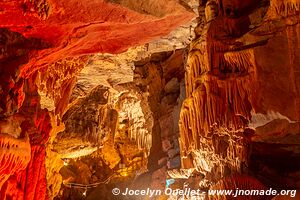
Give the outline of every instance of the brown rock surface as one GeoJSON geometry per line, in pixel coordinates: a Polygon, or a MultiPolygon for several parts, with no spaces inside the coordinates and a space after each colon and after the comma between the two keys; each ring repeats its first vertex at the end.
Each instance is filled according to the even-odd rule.
{"type": "MultiPolygon", "coordinates": [[[[216,1],[209,1],[206,5],[205,13],[207,22],[203,26],[202,34],[192,42],[187,62],[186,73],[186,87],[187,99],[184,101],[180,116],[180,136],[182,167],[187,168],[195,168],[206,175],[207,180],[214,182],[225,176],[232,174],[249,172],[249,160],[253,146],[255,152],[251,160],[254,164],[260,153],[266,159],[263,152],[269,152],[251,140],[263,141],[278,148],[278,152],[272,152],[272,159],[290,165],[299,165],[298,148],[299,132],[298,128],[299,116],[299,83],[297,74],[299,70],[299,26],[299,1],[272,1],[268,2],[246,1],[241,2],[235,1],[222,1],[222,6],[216,1]],[[292,156],[294,160],[286,161],[280,154],[292,156]],[[284,145],[290,146],[287,151],[282,149],[284,145]],[[263,151],[258,153],[258,149],[263,151]]],[[[284,187],[284,183],[280,183],[278,170],[276,172],[278,176],[276,180],[272,179],[272,173],[261,175],[274,181],[273,185],[284,187]]],[[[279,168],[286,173],[293,172],[297,169],[279,168]]],[[[286,182],[297,187],[295,180],[286,180],[286,182]]],[[[268,167],[273,168],[269,162],[268,167]]]]}
{"type": "MultiPolygon", "coordinates": [[[[254,187],[264,188],[259,181],[268,187],[279,189],[300,189],[300,103],[299,0],[211,0],[207,1],[185,0],[103,0],[95,1],[62,0],[7,0],[0,2],[0,149],[0,199],[81,199],[87,188],[86,199],[112,199],[111,189],[119,185],[122,190],[129,186],[137,189],[146,188],[164,189],[168,178],[175,178],[174,188],[186,186],[204,189],[226,189],[239,186],[241,190],[254,187]],[[199,17],[190,22],[194,15],[198,11],[199,17]]],[[[230,199],[230,197],[211,197],[215,199],[230,199]]],[[[255,199],[249,195],[244,199],[255,199]]]]}

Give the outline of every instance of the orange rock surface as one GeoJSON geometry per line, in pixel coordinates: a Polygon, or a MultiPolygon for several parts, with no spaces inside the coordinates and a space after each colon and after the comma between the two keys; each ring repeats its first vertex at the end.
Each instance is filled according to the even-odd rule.
{"type": "MultiPolygon", "coordinates": [[[[66,0],[62,1],[56,0],[48,0],[20,1],[10,0],[8,1],[0,2],[0,8],[6,12],[0,12],[0,27],[7,28],[13,31],[19,32],[27,38],[33,38],[41,40],[41,46],[44,50],[35,55],[22,71],[22,76],[27,76],[33,72],[36,68],[59,60],[64,58],[77,56],[94,53],[116,53],[124,51],[129,47],[148,42],[152,39],[167,34],[172,30],[182,24],[192,19],[195,15],[174,1],[170,1],[166,4],[155,0],[149,1],[153,7],[149,8],[145,7],[146,11],[155,13],[157,16],[147,14],[134,11],[120,5],[101,0],[95,0],[91,1],[87,0],[82,1],[78,0],[66,0]]],[[[129,3],[129,5],[134,4],[134,2],[129,3]]]]}
{"type": "Polygon", "coordinates": [[[131,47],[146,43],[153,39],[166,35],[180,25],[188,22],[194,17],[194,13],[175,1],[164,2],[155,0],[148,0],[144,7],[140,7],[135,1],[112,2],[103,0],[62,0],[9,0],[0,2],[0,73],[0,92],[1,96],[0,105],[0,133],[1,153],[0,160],[1,164],[0,171],[0,199],[37,200],[48,199],[47,190],[45,161],[46,153],[46,147],[51,129],[50,116],[49,111],[41,108],[40,93],[44,93],[54,101],[55,108],[54,113],[60,119],[65,111],[76,80],[76,75],[82,68],[88,59],[85,55],[97,53],[120,53],[131,47]]]}

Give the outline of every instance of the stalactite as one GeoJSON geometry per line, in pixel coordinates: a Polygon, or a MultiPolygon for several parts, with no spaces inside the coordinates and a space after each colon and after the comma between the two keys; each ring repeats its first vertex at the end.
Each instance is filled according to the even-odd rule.
{"type": "Polygon", "coordinates": [[[48,199],[47,187],[46,176],[46,168],[45,161],[46,151],[44,147],[39,145],[35,145],[30,149],[32,150],[30,163],[29,163],[27,168],[20,176],[22,188],[25,192],[24,197],[24,199],[29,200],[35,200],[48,199]]]}
{"type": "MultiPolygon", "coordinates": [[[[72,149],[77,149],[76,147],[80,146],[80,142],[86,144],[91,149],[81,152],[88,152],[96,146],[101,145],[110,138],[114,135],[117,121],[117,114],[116,110],[112,109],[111,106],[107,105],[108,101],[107,94],[108,89],[102,86],[98,86],[91,91],[87,97],[79,99],[72,104],[62,117],[62,121],[65,125],[65,130],[57,134],[56,139],[56,147],[58,148],[56,151],[62,154],[67,154],[69,155],[73,153],[72,157],[76,157],[76,150],[69,150],[72,149]],[[66,153],[68,151],[72,151],[70,152],[66,153]],[[72,140],[72,142],[68,141],[72,140]]],[[[72,79],[65,80],[67,86],[70,80],[72,84],[72,79]]],[[[65,92],[67,98],[69,93],[65,92]]],[[[63,103],[61,108],[65,107],[63,103]]],[[[67,101],[61,101],[64,102],[69,102],[67,101]]]]}
{"type": "Polygon", "coordinates": [[[119,100],[116,104],[119,114],[119,121],[123,123],[123,122],[127,122],[124,125],[126,126],[124,130],[121,130],[128,133],[128,135],[129,139],[136,143],[139,150],[145,150],[145,152],[149,155],[152,144],[152,137],[151,133],[148,129],[144,128],[148,126],[146,126],[145,114],[142,107],[142,101],[136,96],[132,94],[128,93],[124,93],[119,99],[119,100]]]}
{"type": "Polygon", "coordinates": [[[185,101],[183,105],[183,107],[180,114],[180,120],[179,122],[180,132],[185,134],[182,134],[181,137],[181,143],[182,147],[186,152],[189,148],[189,144],[192,142],[193,138],[191,136],[190,126],[189,117],[189,108],[185,105],[187,101],[185,101]]]}
{"type": "Polygon", "coordinates": [[[45,20],[49,17],[51,9],[51,4],[46,0],[25,0],[23,4],[21,5],[24,12],[24,13],[28,14],[32,14],[36,15],[43,20],[45,20]]]}
{"type": "Polygon", "coordinates": [[[249,107],[250,103],[249,97],[251,96],[250,85],[251,81],[249,77],[232,79],[220,80],[213,76],[206,75],[206,79],[203,85],[205,85],[205,90],[201,89],[196,89],[193,93],[192,97],[186,105],[190,108],[185,110],[184,112],[188,112],[191,120],[191,126],[193,133],[201,134],[201,132],[205,133],[206,137],[210,131],[212,126],[216,124],[219,127],[225,126],[226,127],[231,127],[235,130],[237,130],[243,126],[242,122],[239,116],[244,116],[245,118],[250,120],[250,112],[251,108],[249,107]]]}
{"type": "Polygon", "coordinates": [[[200,150],[194,150],[193,153],[193,158],[194,165],[197,170],[197,171],[207,174],[205,173],[210,172],[215,164],[215,159],[213,159],[212,160],[213,155],[214,157],[213,152],[211,152],[200,150]],[[210,157],[211,159],[209,159],[210,157]]]}
{"type": "Polygon", "coordinates": [[[83,68],[87,62],[88,56],[81,56],[83,57],[62,60],[55,63],[51,64],[46,68],[43,68],[38,71],[38,75],[36,81],[39,91],[43,93],[54,102],[55,106],[55,114],[62,116],[69,102],[69,98],[71,94],[73,88],[76,82],[76,77],[83,68]]]}
{"type": "Polygon", "coordinates": [[[2,135],[0,138],[0,164],[1,162],[0,169],[0,191],[4,183],[10,176],[23,170],[26,168],[30,160],[31,154],[31,150],[28,136],[22,139],[17,139],[12,137],[8,135],[2,135]]]}
{"type": "Polygon", "coordinates": [[[188,64],[186,72],[186,93],[188,97],[192,94],[192,91],[196,89],[199,85],[197,85],[197,81],[200,76],[205,73],[209,71],[210,71],[207,64],[206,65],[207,61],[204,59],[208,56],[204,53],[198,50],[194,50],[196,51],[191,51],[188,57],[188,61],[187,62],[188,64]]]}
{"type": "Polygon", "coordinates": [[[171,178],[178,179],[187,179],[191,176],[194,171],[194,169],[172,169],[174,170],[170,170],[169,169],[168,174],[171,178]]]}
{"type": "Polygon", "coordinates": [[[233,51],[224,53],[224,61],[229,64],[226,65],[232,66],[231,67],[233,72],[240,73],[248,73],[254,70],[255,65],[255,61],[254,54],[252,49],[245,49],[247,50],[237,51],[233,51]]]}
{"type": "MultiPolygon", "coordinates": [[[[200,145],[197,149],[190,145],[188,153],[192,154],[194,168],[198,171],[205,174],[210,173],[212,169],[217,169],[220,173],[221,177],[215,175],[216,179],[220,178],[224,175],[225,171],[225,166],[231,166],[232,173],[241,173],[241,164],[246,163],[247,165],[248,160],[248,156],[249,146],[248,141],[243,138],[241,134],[235,133],[240,136],[230,136],[226,130],[214,130],[214,139],[209,138],[202,138],[200,145]],[[224,140],[224,138],[229,138],[228,140],[224,140]],[[213,142],[211,145],[211,140],[213,142]]],[[[181,152],[186,153],[187,152],[181,152]]]]}
{"type": "Polygon", "coordinates": [[[134,129],[130,129],[130,133],[129,138],[132,140],[136,142],[138,149],[143,150],[145,150],[149,153],[150,150],[152,145],[152,136],[147,130],[141,129],[138,127],[134,129]]]}
{"type": "Polygon", "coordinates": [[[46,153],[45,164],[46,168],[47,190],[49,195],[49,199],[54,199],[54,197],[58,195],[62,185],[62,177],[60,173],[59,173],[64,164],[63,160],[62,160],[60,155],[56,152],[52,151],[53,147],[53,142],[55,139],[57,134],[60,132],[64,131],[65,128],[63,123],[60,123],[58,118],[56,115],[55,117],[53,113],[50,113],[51,120],[51,124],[52,128],[50,134],[49,132],[50,137],[48,143],[47,142],[46,153]]]}
{"type": "Polygon", "coordinates": [[[271,0],[270,3],[270,7],[267,15],[270,16],[281,16],[286,17],[288,16],[297,14],[298,11],[299,13],[300,7],[300,2],[297,0],[271,0]],[[269,13],[271,12],[275,13],[273,14],[269,13]]]}
{"type": "Polygon", "coordinates": [[[206,24],[201,36],[192,42],[190,51],[188,57],[185,75],[186,91],[187,97],[183,104],[180,115],[180,143],[182,156],[187,158],[191,157],[193,161],[193,166],[199,171],[205,174],[215,173],[212,179],[216,180],[223,177],[227,173],[240,173],[242,168],[243,163],[248,163],[249,142],[244,139],[243,130],[251,116],[253,98],[252,84],[255,77],[256,63],[253,49],[249,48],[243,48],[235,43],[231,43],[231,36],[239,35],[242,30],[238,30],[235,24],[219,24],[223,21],[218,18],[206,24]]]}

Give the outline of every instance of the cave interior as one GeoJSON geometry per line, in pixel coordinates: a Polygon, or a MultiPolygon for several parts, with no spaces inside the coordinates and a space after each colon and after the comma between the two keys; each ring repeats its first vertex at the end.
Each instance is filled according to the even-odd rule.
{"type": "Polygon", "coordinates": [[[152,196],[148,194],[126,195],[121,194],[129,189],[133,191],[152,190],[167,191],[187,188],[201,191],[196,200],[271,200],[300,199],[300,0],[0,0],[0,200],[136,200],[153,199],[158,200],[195,199],[192,194],[164,193],[152,196]],[[259,190],[266,191],[271,188],[286,194],[241,195],[237,197],[223,194],[209,195],[210,190],[259,190]]]}

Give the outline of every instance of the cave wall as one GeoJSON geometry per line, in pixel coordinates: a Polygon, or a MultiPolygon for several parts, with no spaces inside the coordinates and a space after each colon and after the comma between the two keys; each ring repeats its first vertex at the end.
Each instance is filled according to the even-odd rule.
{"type": "MultiPolygon", "coordinates": [[[[71,183],[90,184],[100,182],[113,176],[107,185],[88,189],[87,198],[92,198],[94,194],[99,194],[118,183],[120,187],[125,187],[128,181],[135,187],[146,187],[146,182],[154,188],[164,188],[167,170],[180,167],[180,151],[177,138],[179,133],[178,122],[180,108],[184,95],[184,58],[186,54],[186,49],[170,52],[156,53],[142,60],[135,61],[135,65],[133,82],[118,84],[111,87],[99,86],[95,88],[85,96],[73,99],[68,109],[62,117],[63,129],[57,133],[56,137],[52,144],[52,151],[57,153],[68,165],[59,167],[62,179],[56,178],[57,183],[63,183],[57,198],[67,199],[72,198],[81,198],[83,190],[70,188],[71,183]]],[[[77,82],[79,89],[81,83],[77,82]]],[[[74,96],[78,93],[75,89],[74,96]]],[[[56,188],[55,183],[52,187],[56,188]]]]}
{"type": "MultiPolygon", "coordinates": [[[[83,68],[97,58],[87,54],[99,52],[119,53],[131,46],[141,44],[168,33],[176,27],[190,20],[194,15],[186,6],[185,1],[171,1],[167,4],[153,0],[146,1],[146,9],[140,9],[138,1],[18,1],[10,0],[0,3],[0,45],[1,49],[0,60],[0,141],[1,145],[0,198],[31,199],[50,199],[59,194],[62,180],[76,181],[73,170],[61,174],[64,159],[76,158],[88,154],[97,157],[108,171],[114,169],[119,170],[124,164],[130,173],[136,170],[143,174],[148,168],[150,179],[149,184],[156,188],[164,188],[168,170],[182,166],[183,173],[195,170],[205,178],[198,185],[207,188],[226,176],[246,173],[257,178],[268,186],[299,188],[299,165],[300,161],[299,144],[300,119],[299,40],[299,0],[294,0],[200,1],[198,25],[195,29],[196,39],[192,41],[185,65],[186,50],[159,53],[143,58],[123,70],[126,78],[120,79],[121,73],[106,77],[103,86],[97,81],[86,92],[77,80],[83,68]],[[73,93],[74,86],[76,91],[81,91],[83,95],[73,93]],[[95,7],[100,7],[103,12],[99,12],[95,7]],[[179,146],[177,142],[178,133],[180,137],[179,146]]],[[[84,183],[95,182],[106,177],[87,167],[93,161],[88,157],[73,164],[85,169],[83,173],[95,175],[90,179],[84,179],[84,183]]],[[[140,186],[141,178],[135,184],[140,186]]],[[[110,60],[103,55],[102,60],[110,60]]],[[[147,51],[152,48],[148,43],[147,51]]]]}
{"type": "MultiPolygon", "coordinates": [[[[95,53],[117,53],[124,52],[130,47],[149,42],[154,38],[158,38],[162,35],[166,35],[181,24],[188,22],[194,17],[194,13],[184,7],[177,2],[172,0],[167,4],[163,4],[158,1],[149,2],[150,6],[145,5],[144,9],[151,11],[146,13],[138,13],[132,6],[127,7],[121,6],[115,2],[109,2],[104,0],[98,1],[57,1],[53,0],[49,1],[38,0],[34,1],[23,1],[8,0],[0,3],[1,10],[6,10],[0,13],[1,22],[0,28],[8,28],[13,31],[21,33],[25,38],[37,38],[43,41],[47,49],[37,52],[34,57],[30,62],[26,63],[22,70],[22,76],[27,77],[37,69],[60,60],[95,53]],[[150,13],[156,13],[160,9],[160,15],[158,18],[150,13]]],[[[134,2],[124,0],[130,5],[134,4],[134,2]]]]}
{"type": "Polygon", "coordinates": [[[28,54],[32,51],[42,47],[41,41],[36,39],[26,39],[21,34],[4,29],[1,29],[1,47],[2,51],[1,58],[1,127],[1,175],[1,199],[43,199],[47,198],[46,174],[45,163],[45,145],[48,139],[51,128],[50,117],[48,111],[40,107],[39,98],[37,88],[34,83],[36,76],[31,77],[30,79],[24,79],[19,76],[21,65],[29,61],[28,54]]]}
{"type": "Polygon", "coordinates": [[[272,182],[272,186],[300,188],[295,179],[287,178],[283,182],[278,178],[290,173],[295,175],[297,170],[286,167],[280,170],[270,163],[264,163],[262,160],[267,158],[266,152],[273,154],[272,159],[290,165],[298,165],[299,161],[298,144],[299,132],[297,127],[299,122],[299,82],[298,78],[299,62],[299,1],[276,1],[258,1],[207,1],[203,15],[206,20],[197,26],[203,27],[200,33],[196,27],[199,37],[192,42],[188,57],[185,75],[187,97],[183,104],[180,115],[180,140],[182,167],[188,169],[195,169],[205,175],[199,187],[208,187],[224,177],[236,174],[250,174],[258,178],[268,185],[272,182]],[[275,153],[271,148],[265,149],[263,145],[273,145],[272,149],[282,148],[275,153]],[[291,145],[288,151],[283,150],[283,145],[291,145]],[[282,154],[289,156],[292,160],[283,159],[282,154]],[[269,173],[262,173],[263,168],[269,173]],[[281,125],[283,119],[286,125],[281,125]],[[286,128],[291,125],[295,128],[286,128]],[[277,174],[277,179],[272,178],[277,174]],[[273,123],[272,127],[267,123],[273,123]]]}
{"type": "MultiPolygon", "coordinates": [[[[50,199],[59,193],[62,178],[59,172],[63,164],[60,155],[54,151],[55,138],[58,133],[70,130],[68,123],[65,128],[63,117],[71,102],[72,89],[76,84],[76,77],[90,58],[89,54],[99,52],[119,53],[126,50],[130,47],[138,45],[167,34],[180,25],[191,20],[194,16],[193,12],[174,1],[170,1],[169,7],[165,10],[165,4],[153,3],[163,11],[159,17],[137,12],[131,7],[125,7],[105,1],[20,1],[8,0],[0,3],[0,35],[1,41],[0,68],[1,72],[0,103],[0,116],[1,148],[2,152],[1,159],[1,179],[0,187],[1,192],[0,199],[14,198],[19,199],[50,199]],[[102,12],[94,8],[99,8],[102,12]]],[[[101,110],[109,116],[111,110],[113,114],[115,109],[105,108],[101,110]]],[[[93,130],[87,129],[92,134],[93,130]]]]}

